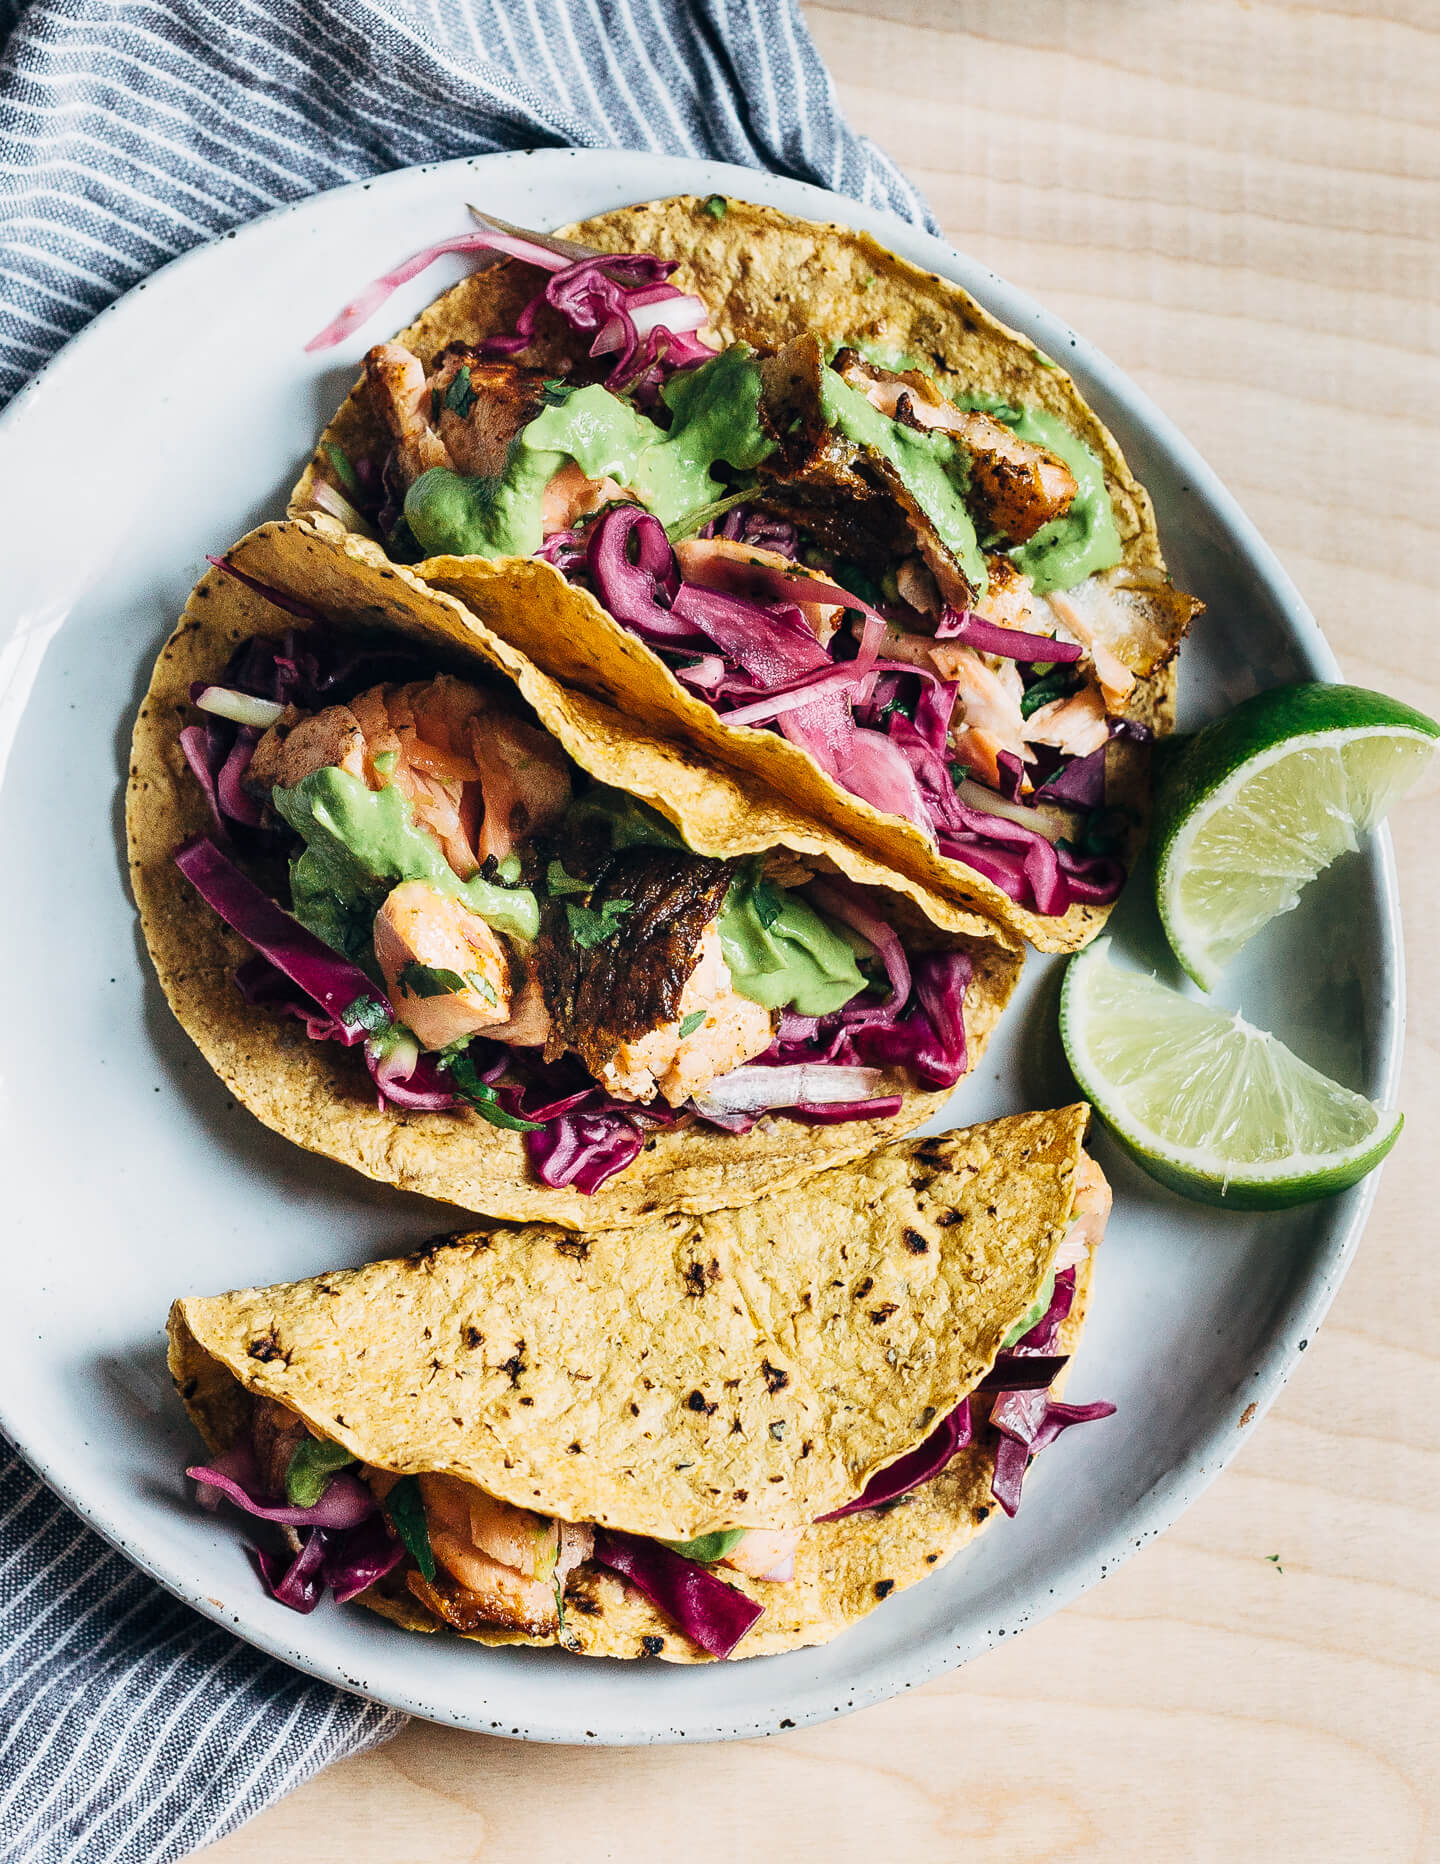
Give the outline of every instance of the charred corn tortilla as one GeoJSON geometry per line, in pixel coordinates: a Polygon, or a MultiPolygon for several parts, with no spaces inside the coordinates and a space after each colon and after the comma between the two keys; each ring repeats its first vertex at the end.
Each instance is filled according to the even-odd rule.
{"type": "MultiPolygon", "coordinates": [[[[203,903],[172,864],[175,848],[210,825],[203,797],[185,765],[177,734],[192,682],[216,680],[239,641],[296,625],[295,618],[221,572],[212,571],[197,588],[155,669],[134,733],[127,801],[131,878],[146,940],[163,988],[178,1019],[235,1097],[272,1130],[372,1177],[489,1215],[590,1227],[625,1223],[658,1211],[700,1211],[741,1204],[913,1129],[942,1105],[947,1095],[906,1087],[903,1110],[890,1120],[815,1127],[769,1117],[744,1136],[693,1128],[659,1131],[630,1167],[590,1197],[533,1180],[521,1139],[468,1112],[430,1114],[378,1109],[368,1076],[353,1051],[309,1040],[300,1026],[246,1006],[231,979],[249,950],[203,903]]],[[[884,908],[902,934],[923,947],[963,945],[975,965],[966,1016],[972,1066],[1017,980],[1020,956],[990,924],[886,870],[860,847],[828,833],[761,786],[638,731],[612,709],[583,693],[563,690],[451,598],[413,583],[388,566],[359,560],[297,525],[270,525],[251,534],[229,553],[238,570],[356,628],[390,628],[429,645],[453,665],[485,666],[512,682],[576,763],[599,779],[650,802],[673,822],[696,852],[724,857],[788,850],[816,868],[886,889],[884,908]]]]}
{"type": "MultiPolygon", "coordinates": [[[[1041,1290],[1067,1226],[1088,1110],[1079,1105],[900,1144],[741,1209],[580,1236],[548,1225],[469,1235],[405,1259],[274,1288],[177,1301],[170,1317],[170,1366],[183,1402],[213,1455],[244,1440],[253,1398],[275,1398],[369,1465],[402,1473],[450,1473],[538,1513],[682,1540],[721,1525],[793,1527],[856,1498],[876,1472],[914,1448],[989,1368],[1007,1332],[1041,1290]]],[[[751,1656],[824,1640],[955,1553],[988,1518],[991,1457],[981,1441],[899,1505],[810,1528],[801,1543],[794,1581],[779,1586],[725,1574],[767,1609],[741,1650],[751,1656]]],[[[564,1634],[538,1637],[482,1628],[478,1642],[563,1643],[584,1654],[698,1659],[699,1653],[614,1575],[590,1565],[569,1580],[564,1634]]],[[[402,1582],[365,1593],[365,1603],[411,1629],[439,1628],[402,1582]]],[[[1082,1318],[1084,1286],[1061,1340],[1071,1350],[1082,1318]]]]}
{"type": "MultiPolygon", "coordinates": [[[[922,363],[944,393],[988,394],[1057,415],[1101,461],[1128,571],[1164,571],[1150,498],[1128,468],[1117,443],[1066,373],[951,282],[900,259],[867,234],[731,199],[718,219],[698,197],[680,197],[623,209],[560,230],[564,236],[601,250],[650,253],[680,262],[674,281],[712,307],[711,327],[723,342],[744,341],[768,351],[807,331],[828,346],[859,343],[922,363]]],[[[1075,902],[1062,917],[1043,916],[1015,904],[992,880],[939,853],[922,830],[852,795],[821,770],[801,748],[765,729],[728,726],[590,595],[538,560],[437,557],[399,573],[419,576],[456,595],[546,673],[598,696],[655,731],[678,736],[705,758],[722,762],[783,794],[830,832],[847,837],[934,892],[993,918],[1042,950],[1071,951],[1090,941],[1111,908],[1075,902]]],[[[395,339],[427,362],[450,342],[473,344],[509,328],[534,287],[534,272],[507,261],[477,272],[443,295],[395,339]]],[[[366,561],[385,562],[382,547],[315,506],[315,483],[335,480],[328,448],[363,458],[388,446],[361,383],[327,429],[291,499],[291,512],[366,561]]],[[[1117,739],[1107,753],[1107,799],[1133,818],[1125,860],[1132,865],[1147,831],[1150,789],[1148,748],[1117,739]]],[[[1162,734],[1173,728],[1175,665],[1170,657],[1142,678],[1127,704],[1130,715],[1162,734]]],[[[525,360],[540,369],[562,370],[579,360],[575,337],[547,310],[525,360]]]]}

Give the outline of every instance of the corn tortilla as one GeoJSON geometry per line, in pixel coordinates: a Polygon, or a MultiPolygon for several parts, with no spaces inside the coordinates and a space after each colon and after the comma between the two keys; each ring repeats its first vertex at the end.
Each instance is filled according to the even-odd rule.
{"type": "MultiPolygon", "coordinates": [[[[370,1465],[403,1473],[446,1472],[541,1513],[679,1540],[723,1526],[800,1526],[858,1496],[875,1472],[914,1448],[990,1367],[1005,1335],[1042,1288],[1068,1224],[1088,1109],[1081,1104],[900,1144],[737,1210],[578,1236],[550,1225],[470,1234],[404,1259],[273,1288],[176,1301],[169,1359],[179,1393],[213,1455],[244,1439],[252,1396],[275,1398],[370,1465]]],[[[953,1555],[989,1518],[992,1455],[982,1433],[941,1474],[893,1508],[812,1526],[801,1541],[794,1581],[781,1586],[725,1575],[767,1608],[740,1651],[752,1656],[822,1641],[953,1555]]],[[[478,1631],[477,1642],[562,1643],[584,1654],[704,1659],[614,1575],[590,1565],[570,1582],[563,1634],[478,1631]]],[[[381,1585],[363,1601],[409,1628],[436,1630],[436,1621],[402,1585],[381,1585]]],[[[1083,1286],[1061,1339],[1072,1351],[1083,1314],[1083,1286]]]]}
{"type": "MultiPolygon", "coordinates": [[[[231,979],[250,949],[214,915],[173,866],[172,853],[189,836],[212,827],[204,800],[184,761],[177,737],[192,682],[216,680],[238,641],[302,624],[218,570],[201,581],[158,661],[134,731],[127,801],[131,878],[145,939],[174,1014],[237,1099],[276,1132],[373,1177],[486,1215],[586,1227],[628,1223],[657,1212],[695,1212],[740,1204],[906,1133],[939,1110],[947,1095],[902,1085],[905,1105],[892,1119],[815,1127],[769,1117],[744,1136],[691,1127],[658,1131],[633,1164],[591,1196],[546,1186],[531,1176],[522,1138],[465,1112],[428,1114],[379,1109],[358,1053],[307,1039],[301,1025],[246,1006],[231,979]]],[[[815,868],[885,889],[882,910],[918,948],[963,946],[975,965],[966,1015],[972,1067],[1015,985],[1021,952],[988,922],[890,871],[858,845],[827,832],[754,781],[704,764],[692,751],[648,736],[588,694],[562,689],[450,597],[411,582],[389,566],[360,560],[297,524],[262,526],[228,553],[237,569],[357,628],[391,628],[431,646],[446,663],[513,682],[545,726],[584,770],[651,803],[673,822],[696,852],[725,858],[787,850],[815,868]]]]}

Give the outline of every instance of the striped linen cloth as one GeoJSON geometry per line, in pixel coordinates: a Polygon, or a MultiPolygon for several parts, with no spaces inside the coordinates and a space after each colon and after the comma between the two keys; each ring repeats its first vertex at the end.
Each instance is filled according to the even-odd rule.
{"type": "MultiPolygon", "coordinates": [[[[0,404],[113,297],[177,254],[273,207],[334,185],[423,161],[531,146],[619,147],[722,158],[806,178],[928,224],[925,206],[896,168],[843,122],[831,83],[790,0],[314,0],[0,0],[0,404]]],[[[336,1758],[358,1752],[398,1731],[404,1717],[310,1681],[253,1651],[156,1588],[62,1507],[0,1439],[0,1864],[139,1864],[182,1857],[219,1837],[336,1758]]]]}

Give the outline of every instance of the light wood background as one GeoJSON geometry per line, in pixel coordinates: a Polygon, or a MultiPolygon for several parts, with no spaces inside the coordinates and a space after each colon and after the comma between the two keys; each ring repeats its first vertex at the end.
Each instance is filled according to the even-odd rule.
{"type": "MultiPolygon", "coordinates": [[[[211,1851],[215,1864],[302,1857],[306,1864],[558,1864],[965,1860],[965,1864],[1416,1863],[1440,1858],[1440,1281],[1435,1183],[1440,1141],[1440,984],[1433,947],[1440,897],[1433,789],[1393,820],[1409,928],[1410,1036],[1403,1102],[1410,1120],[1355,1267],[1291,1386],[1229,1470],[1177,1526],[1075,1606],[943,1681],[862,1715],[774,1740],[718,1748],[601,1752],[528,1747],[415,1724],[388,1747],[332,1770],[211,1851]]],[[[1118,360],[1199,445],[1280,552],[1353,678],[1440,711],[1440,516],[1440,0],[1327,0],[1322,6],[1241,0],[826,0],[807,16],[853,120],[891,152],[926,192],[952,240],[1046,302],[1118,360]]]]}

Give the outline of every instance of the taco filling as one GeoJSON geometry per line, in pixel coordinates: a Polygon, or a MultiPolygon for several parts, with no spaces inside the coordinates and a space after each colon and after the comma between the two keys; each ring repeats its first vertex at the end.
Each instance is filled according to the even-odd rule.
{"type": "Polygon", "coordinates": [[[1140,683],[1170,660],[1198,605],[1157,570],[1126,566],[1102,462],[1054,413],[981,394],[950,399],[911,359],[799,336],[769,355],[707,336],[709,308],[665,282],[675,263],[637,254],[569,258],[536,246],[524,255],[552,275],[511,331],[421,357],[393,341],[367,354],[365,391],[388,445],[366,460],[328,451],[347,494],[318,480],[313,495],[374,529],[395,559],[540,556],[586,589],[726,723],[782,733],[849,793],[919,828],[940,854],[982,874],[1016,903],[1046,917],[1115,900],[1134,820],[1106,799],[1106,749],[1116,736],[1149,737],[1140,683]],[[559,376],[520,365],[540,318],[555,318],[594,339],[589,356],[559,376]]]}
{"type": "Polygon", "coordinates": [[[191,691],[200,719],[179,731],[181,748],[209,798],[219,838],[196,835],[176,853],[177,866],[212,908],[256,950],[234,978],[247,1003],[302,1019],[312,1040],[361,1047],[381,1105],[423,1113],[465,1109],[522,1134],[540,1182],[591,1193],[632,1162],[655,1129],[694,1122],[737,1135],[770,1113],[813,1124],[885,1119],[901,1110],[901,1086],[953,1087],[968,1066],[964,1005],[973,970],[965,952],[911,949],[867,890],[785,851],[735,860],[698,856],[655,810],[582,772],[507,685],[440,671],[402,638],[345,638],[321,621],[309,629],[247,639],[217,682],[191,691]]]}
{"type": "Polygon", "coordinates": [[[897,1147],[874,1162],[875,1182],[851,1190],[844,1166],[758,1215],[751,1241],[735,1237],[725,1216],[682,1230],[618,1232],[587,1242],[537,1230],[437,1244],[426,1256],[279,1288],[176,1304],[170,1360],[181,1393],[216,1455],[187,1469],[208,1508],[226,1500],[284,1538],[255,1550],[262,1581],[278,1601],[300,1612],[358,1596],[401,1622],[499,1641],[557,1642],[599,1654],[663,1654],[663,1633],[679,1633],[683,1661],[817,1641],[889,1595],[909,1537],[915,1578],[934,1568],[974,1527],[996,1508],[1013,1516],[1031,1459],[1071,1425],[1110,1415],[1111,1404],[1065,1405],[1057,1397],[1111,1198],[1104,1176],[1078,1145],[1084,1108],[897,1147]],[[639,1353],[633,1383],[619,1380],[626,1302],[670,1324],[639,1353]],[[602,1631],[619,1598],[642,1600],[653,1620],[627,1648],[602,1631]],[[873,1217],[875,1190],[915,1202],[903,1249],[873,1217]],[[734,1304],[719,1338],[689,1341],[684,1313],[709,1300],[734,1304]],[[987,1269],[967,1253],[964,1229],[999,1201],[987,1269]],[[1065,1151],[1075,1168],[1037,1191],[1025,1180],[1065,1151]],[[565,1331],[557,1350],[540,1315],[559,1295],[565,1331]],[[780,1317],[797,1309],[814,1319],[810,1339],[780,1317]],[[447,1449],[432,1450],[433,1414],[444,1417],[447,1449]],[[827,1243],[850,1278],[830,1277],[827,1243]],[[621,1273],[629,1286],[589,1301],[621,1273]],[[745,1338],[745,1309],[767,1317],[745,1338]],[[606,1390],[593,1390],[597,1352],[606,1390]],[[484,1486],[492,1468],[505,1495],[484,1486]],[[1053,1198],[1056,1222],[1038,1221],[1053,1198]]]}

